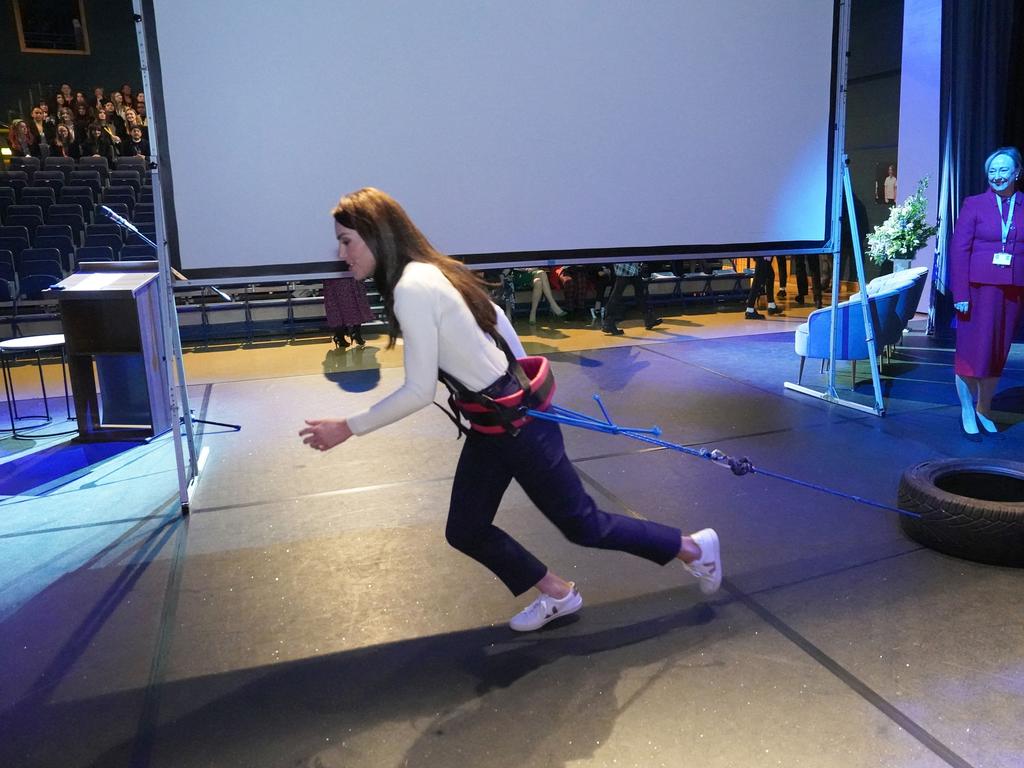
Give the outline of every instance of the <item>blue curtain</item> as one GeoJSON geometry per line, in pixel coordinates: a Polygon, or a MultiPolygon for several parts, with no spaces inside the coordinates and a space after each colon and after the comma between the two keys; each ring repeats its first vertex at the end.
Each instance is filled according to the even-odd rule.
{"type": "Polygon", "coordinates": [[[1020,46],[1024,19],[1024,4],[1010,0],[982,0],[978,2],[944,0],[942,11],[942,60],[939,207],[940,227],[933,271],[933,292],[929,328],[939,335],[950,331],[954,314],[948,284],[947,247],[963,197],[984,191],[987,185],[983,164],[989,153],[997,147],[1009,144],[1020,145],[1024,126],[1024,107],[1019,106],[1020,88],[1024,83],[1024,49],[1020,46]],[[1011,56],[1015,48],[1019,55],[1011,56]]]}

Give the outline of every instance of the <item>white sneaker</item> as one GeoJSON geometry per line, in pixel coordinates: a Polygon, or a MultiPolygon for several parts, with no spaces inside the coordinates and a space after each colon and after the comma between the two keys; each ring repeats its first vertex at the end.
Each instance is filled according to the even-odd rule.
{"type": "Polygon", "coordinates": [[[510,628],[516,631],[524,632],[537,630],[556,618],[573,614],[583,606],[583,600],[574,583],[570,582],[571,590],[564,598],[558,599],[549,595],[542,594],[528,606],[510,620],[510,628]]]}
{"type": "Polygon", "coordinates": [[[701,592],[707,595],[715,593],[720,587],[722,579],[722,564],[720,554],[720,548],[718,535],[713,529],[707,528],[692,534],[691,537],[701,550],[701,556],[693,562],[684,564],[688,571],[698,579],[701,592]]]}

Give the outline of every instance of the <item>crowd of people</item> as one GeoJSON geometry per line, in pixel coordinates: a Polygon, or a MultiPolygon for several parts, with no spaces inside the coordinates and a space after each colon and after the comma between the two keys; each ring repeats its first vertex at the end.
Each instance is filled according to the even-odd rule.
{"type": "MultiPolygon", "coordinates": [[[[517,268],[484,275],[489,284],[500,285],[493,297],[511,321],[517,309],[517,293],[529,291],[531,295],[529,325],[537,324],[537,313],[542,297],[546,300],[552,316],[569,320],[587,320],[588,302],[590,319],[601,324],[601,330],[607,335],[623,335],[617,323],[623,318],[623,291],[632,285],[634,299],[642,314],[645,328],[651,329],[662,323],[648,299],[648,278],[652,266],[646,262],[559,266],[552,269],[532,268],[517,268]],[[561,304],[553,294],[552,289],[561,291],[561,304]]],[[[786,297],[787,271],[785,257],[774,257],[779,263],[777,295],[774,289],[775,274],[770,265],[771,257],[756,257],[757,269],[747,294],[746,319],[765,319],[753,308],[761,294],[767,297],[769,315],[781,314],[783,310],[775,304],[775,296],[786,297]]],[[[816,308],[823,305],[821,272],[816,258],[797,257],[797,294],[794,302],[796,306],[805,306],[805,298],[812,294],[816,308]],[[810,294],[808,290],[808,271],[812,279],[810,294]]],[[[680,278],[692,268],[703,274],[708,266],[699,261],[695,264],[685,261],[672,263],[672,271],[680,278]]]]}
{"type": "Polygon", "coordinates": [[[617,321],[622,318],[622,295],[625,287],[632,284],[635,298],[641,308],[646,328],[650,329],[661,323],[661,318],[656,318],[647,300],[647,284],[643,277],[646,266],[639,263],[625,263],[612,265],[567,265],[548,270],[540,268],[508,269],[499,274],[501,289],[494,298],[503,304],[507,318],[511,321],[516,308],[516,292],[524,290],[531,290],[530,325],[537,324],[537,313],[542,296],[546,299],[551,312],[555,317],[571,320],[585,319],[587,296],[593,292],[595,296],[590,319],[601,321],[602,329],[607,335],[622,335],[623,331],[617,327],[617,321]],[[562,291],[563,308],[553,295],[552,288],[562,291]]]}
{"type": "MultiPolygon", "coordinates": [[[[509,321],[513,322],[518,307],[517,294],[530,293],[529,326],[537,325],[541,300],[545,299],[552,318],[569,322],[589,321],[606,335],[619,336],[625,334],[618,324],[625,317],[627,300],[623,293],[628,286],[633,288],[633,300],[640,312],[646,329],[651,330],[664,322],[647,296],[652,267],[670,269],[680,277],[693,269],[703,274],[714,265],[699,260],[664,263],[631,262],[610,264],[563,265],[552,268],[526,267],[484,272],[484,281],[491,289],[491,298],[503,311],[509,321]]],[[[361,325],[372,321],[374,317],[364,284],[349,278],[324,281],[323,292],[326,315],[337,349],[344,349],[355,343],[362,347],[365,343],[361,333],[361,325]]],[[[769,315],[781,315],[784,311],[775,304],[775,296],[786,297],[787,270],[785,257],[773,257],[779,262],[778,291],[774,290],[775,273],[761,256],[753,260],[759,263],[746,295],[745,319],[765,319],[753,308],[759,297],[766,296],[769,315]]],[[[794,306],[803,307],[811,294],[817,308],[823,305],[821,270],[817,257],[799,257],[795,258],[797,285],[794,306]]]]}
{"type": "Polygon", "coordinates": [[[89,95],[64,83],[51,99],[42,98],[33,106],[28,116],[10,121],[8,143],[15,157],[33,156],[42,159],[53,156],[76,158],[94,156],[106,157],[112,165],[119,156],[149,156],[148,123],[144,92],[134,93],[131,84],[125,84],[108,95],[104,87],[94,87],[89,95]]]}

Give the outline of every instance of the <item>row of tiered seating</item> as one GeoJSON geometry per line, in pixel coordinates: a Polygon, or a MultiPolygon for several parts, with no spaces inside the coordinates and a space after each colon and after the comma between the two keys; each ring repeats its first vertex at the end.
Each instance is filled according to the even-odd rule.
{"type": "Polygon", "coordinates": [[[122,158],[112,170],[104,158],[84,158],[77,163],[69,158],[47,158],[41,164],[37,158],[13,158],[10,170],[0,173],[0,302],[39,298],[41,292],[73,271],[77,263],[84,261],[154,259],[156,251],[133,232],[124,237],[120,227],[108,221],[97,209],[102,205],[133,221],[144,235],[155,240],[155,213],[150,175],[142,158],[122,158]]]}
{"type": "Polygon", "coordinates": [[[73,177],[67,180],[58,172],[53,172],[61,178],[39,177],[50,172],[39,171],[31,183],[25,178],[26,173],[18,171],[0,172],[0,215],[6,215],[10,205],[38,205],[45,210],[55,203],[67,203],[69,198],[81,198],[69,202],[79,202],[90,212],[96,204],[123,204],[132,214],[137,204],[151,205],[153,201],[152,185],[144,184],[136,171],[114,171],[107,184],[96,170],[73,171],[73,177]]]}
{"type": "Polygon", "coordinates": [[[43,224],[71,226],[75,242],[80,245],[88,226],[108,221],[97,209],[98,205],[108,207],[114,212],[133,221],[141,231],[155,231],[155,211],[153,202],[140,202],[130,205],[114,195],[104,194],[98,202],[94,200],[85,187],[82,191],[63,193],[58,202],[51,198],[28,198],[31,202],[16,204],[5,198],[0,187],[0,226],[16,226],[25,228],[31,236],[43,224]]]}
{"type": "Polygon", "coordinates": [[[39,171],[60,170],[66,174],[77,169],[94,169],[100,171],[104,178],[108,177],[112,170],[136,170],[143,178],[149,173],[147,161],[141,157],[122,157],[117,159],[115,168],[111,169],[107,159],[102,157],[83,157],[78,160],[62,157],[48,157],[42,161],[35,157],[14,157],[10,159],[10,170],[14,171],[25,172],[30,176],[39,171]]]}

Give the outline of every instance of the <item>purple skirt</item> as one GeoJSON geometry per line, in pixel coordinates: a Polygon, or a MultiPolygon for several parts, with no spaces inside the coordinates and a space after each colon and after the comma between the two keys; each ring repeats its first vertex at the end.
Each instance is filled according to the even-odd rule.
{"type": "Polygon", "coordinates": [[[335,328],[372,322],[375,318],[368,301],[366,289],[363,283],[352,278],[338,278],[323,281],[324,306],[329,327],[335,328]]]}
{"type": "Polygon", "coordinates": [[[1005,365],[1024,306],[1024,287],[1003,285],[972,284],[969,289],[969,311],[967,315],[957,314],[957,335],[955,359],[955,371],[957,375],[978,378],[990,378],[1000,376],[1005,365]]]}

